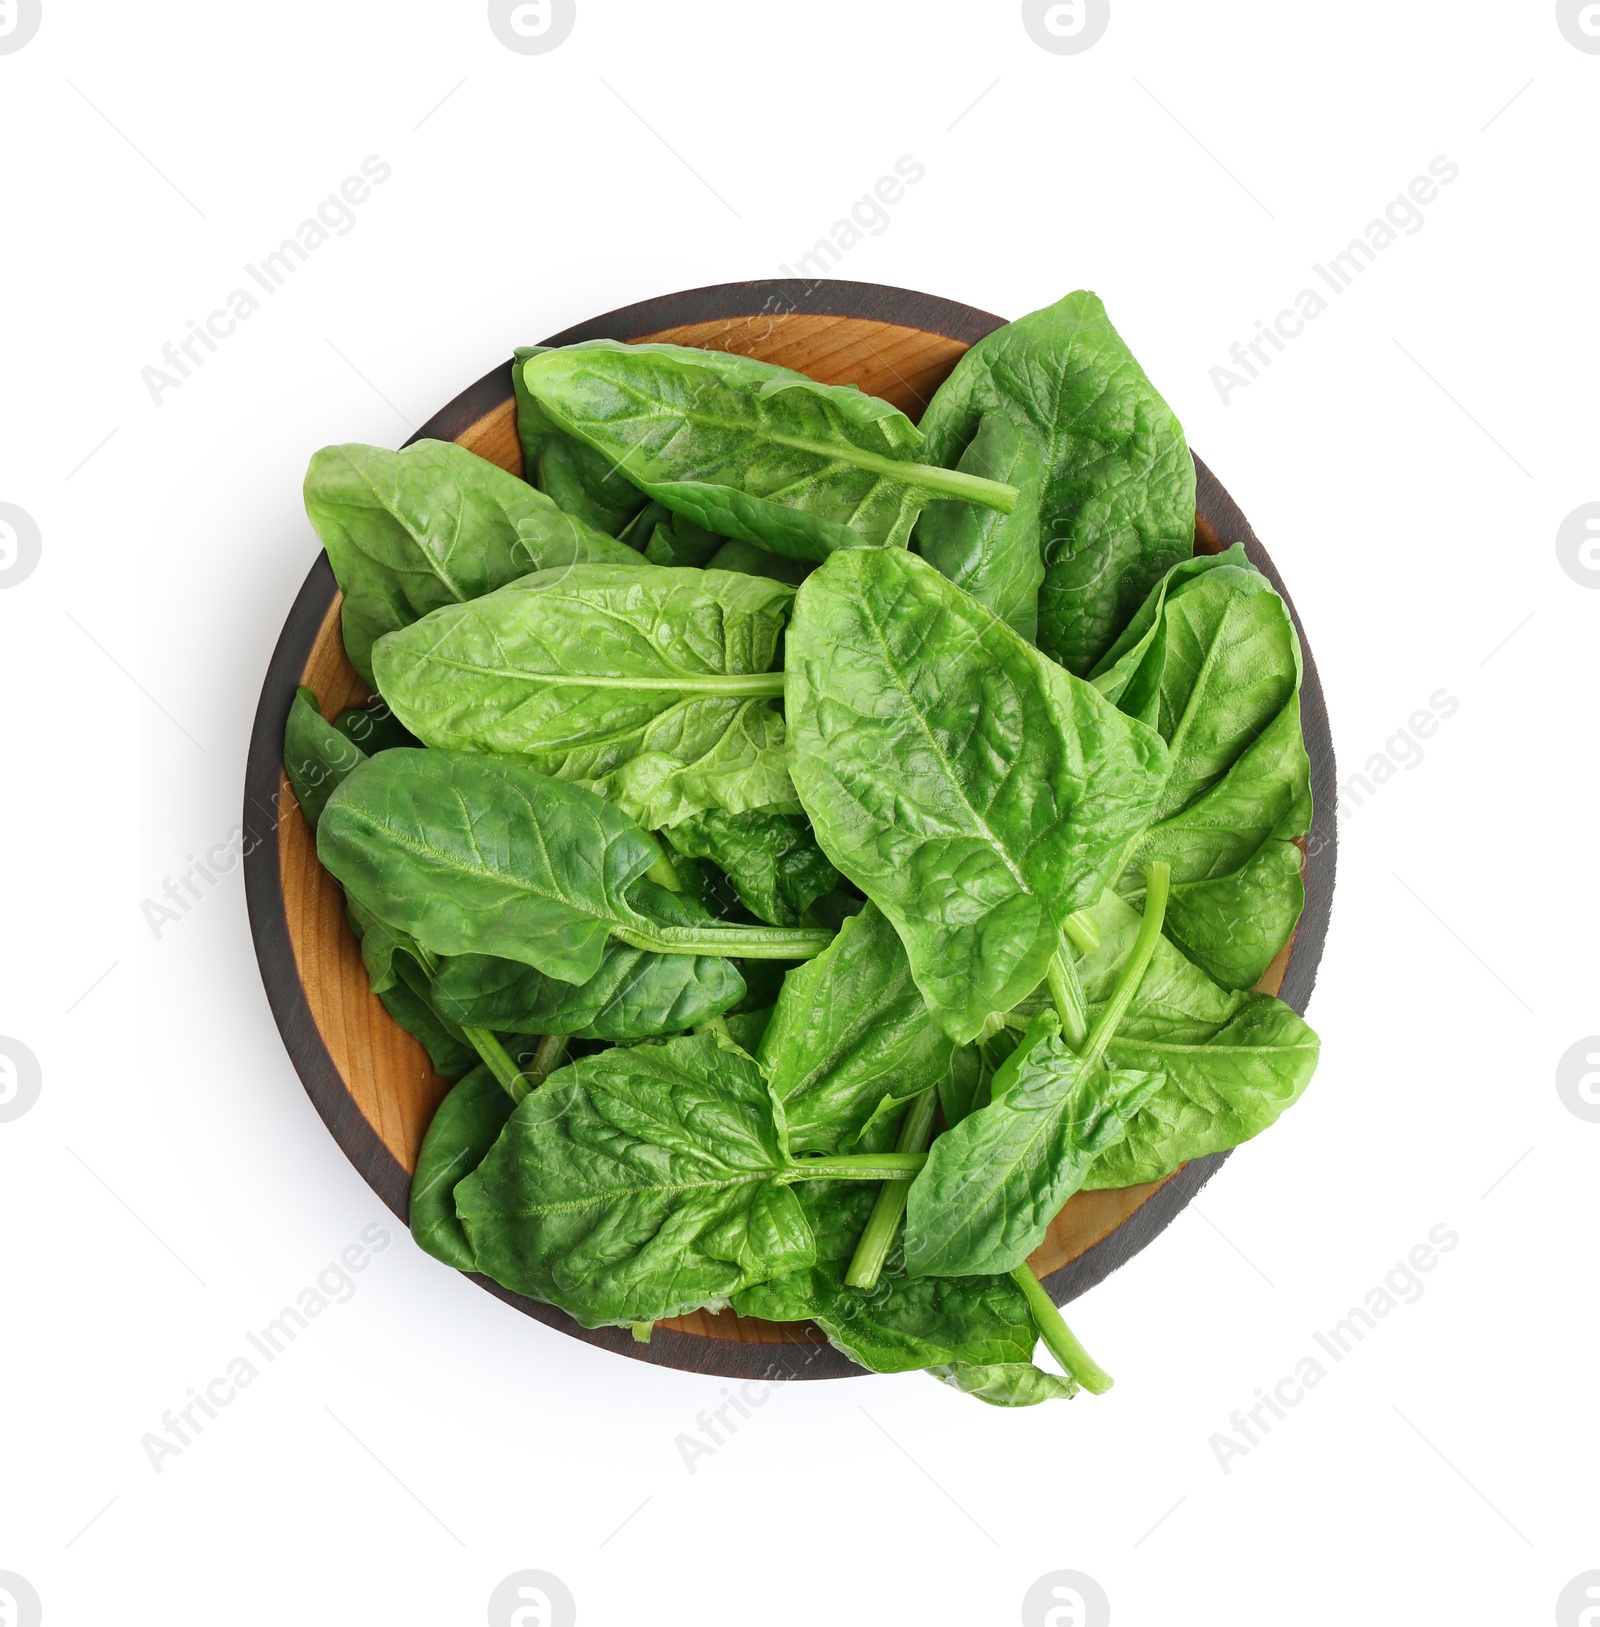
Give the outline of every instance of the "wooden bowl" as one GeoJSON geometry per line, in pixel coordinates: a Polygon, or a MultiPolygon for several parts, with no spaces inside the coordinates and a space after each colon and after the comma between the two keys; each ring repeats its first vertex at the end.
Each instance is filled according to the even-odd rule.
{"type": "MultiPolygon", "coordinates": [[[[357,944],[346,923],[341,890],[316,860],[314,840],[283,775],[281,760],[286,715],[298,684],[312,686],[329,718],[369,695],[346,659],[340,636],[338,591],[325,556],[319,556],[289,614],[265,680],[250,747],[244,812],[246,890],[253,934],[270,1005],[304,1086],[342,1149],[375,1192],[404,1222],[412,1172],[427,1125],[449,1086],[434,1075],[423,1047],[394,1023],[370,990],[357,944]]],[[[917,418],[963,352],[1003,319],[932,296],[869,284],[788,280],[714,286],[651,300],[605,315],[547,340],[554,345],[601,337],[633,342],[662,341],[754,355],[835,384],[854,383],[917,418]]],[[[529,1301],[477,1276],[479,1284],[518,1309],[583,1341],[644,1361],[734,1378],[836,1378],[862,1371],[829,1346],[815,1327],[699,1313],[658,1325],[649,1344],[637,1343],[626,1329],[586,1330],[555,1307],[529,1301]]],[[[1080,1295],[1148,1244],[1215,1172],[1226,1153],[1197,1160],[1163,1182],[1120,1191],[1080,1193],[1065,1206],[1031,1263],[1059,1304],[1080,1295]]],[[[1307,902],[1297,935],[1259,985],[1303,1013],[1324,945],[1335,873],[1335,761],[1316,666],[1296,615],[1306,661],[1301,703],[1317,813],[1304,864],[1307,902]]],[[[416,438],[452,439],[520,477],[523,467],[508,361],[468,388],[419,430],[416,438]]],[[[1238,540],[1288,603],[1283,583],[1241,513],[1198,458],[1198,548],[1211,552],[1238,540]]]]}

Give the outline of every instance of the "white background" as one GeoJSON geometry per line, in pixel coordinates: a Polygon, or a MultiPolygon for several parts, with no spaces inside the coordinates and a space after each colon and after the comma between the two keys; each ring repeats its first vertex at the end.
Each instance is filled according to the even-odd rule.
{"type": "Polygon", "coordinates": [[[38,37],[0,62],[0,499],[26,508],[44,535],[38,571],[0,595],[5,790],[0,1025],[41,1059],[41,1100],[0,1136],[0,1566],[32,1582],[49,1623],[481,1623],[494,1585],[523,1567],[562,1577],[584,1623],[1015,1622],[1027,1586],[1061,1567],[1097,1578],[1118,1623],[1548,1622],[1562,1587],[1600,1562],[1594,1220],[1600,1133],[1557,1099],[1556,1061],[1600,1024],[1592,934],[1596,595],[1561,572],[1553,543],[1562,518],[1600,495],[1596,463],[1597,57],[1569,45],[1547,4],[1116,0],[1107,36],[1084,56],[1045,53],[1008,4],[581,0],[572,37],[545,57],[503,48],[478,4],[125,5],[47,0],[38,37]],[[418,1252],[339,1152],[294,1076],[261,991],[238,871],[156,941],[139,906],[237,822],[247,738],[269,653],[317,547],[298,500],[309,453],[331,440],[393,444],[514,347],[626,302],[699,284],[776,275],[909,153],[928,171],[839,274],[940,293],[1011,317],[1092,287],[1278,561],[1311,635],[1346,779],[1442,688],[1460,703],[1424,752],[1344,821],[1332,932],[1309,1016],[1325,1038],[1322,1067],[1302,1106],[1241,1154],[1155,1245],[1073,1308],[1072,1323],[1119,1381],[1110,1395],[1006,1414],[914,1376],[784,1386],[691,1475],[678,1445],[724,1384],[609,1356],[521,1317],[418,1252]],[[153,1471],[140,1442],[373,1221],[395,1243],[191,1448],[153,1471]],[[1224,406],[1208,375],[1441,153],[1461,176],[1266,374],[1224,406]],[[373,153],[394,171],[338,236],[157,407],[139,376],[373,153]],[[1210,1442],[1441,1221],[1461,1244],[1271,1435],[1223,1472],[1210,1442]]]}

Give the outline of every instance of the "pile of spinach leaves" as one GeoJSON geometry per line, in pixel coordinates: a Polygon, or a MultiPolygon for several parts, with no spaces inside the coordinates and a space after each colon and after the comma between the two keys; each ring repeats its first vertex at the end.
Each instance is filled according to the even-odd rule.
{"type": "Polygon", "coordinates": [[[330,720],[303,688],[287,719],[285,769],[348,908],[375,994],[452,1084],[429,1128],[413,1180],[412,1233],[428,1253],[563,1308],[585,1325],[649,1326],[702,1307],[815,1324],[852,1360],[878,1373],[921,1369],[991,1404],[1018,1406],[1109,1385],[1027,1265],[1075,1191],[1143,1184],[1259,1133],[1300,1096],[1317,1062],[1316,1035],[1256,984],[1294,932],[1311,798],[1299,716],[1301,655],[1285,605],[1239,549],[1194,555],[1194,468],[1183,433],[1091,294],[1079,293],[992,334],[967,352],[917,427],[889,403],[745,357],[656,344],[519,349],[514,374],[525,479],[449,444],[327,448],[311,460],[305,503],[342,589],[345,647],[374,700],[330,720]],[[1034,1363],[1041,1338],[1061,1371],[1034,1363]]]}

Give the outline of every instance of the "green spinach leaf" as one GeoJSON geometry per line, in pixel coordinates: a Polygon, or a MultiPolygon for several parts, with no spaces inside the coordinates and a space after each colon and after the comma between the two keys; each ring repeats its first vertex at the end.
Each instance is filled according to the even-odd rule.
{"type": "Polygon", "coordinates": [[[841,878],[817,844],[805,819],[764,809],[733,813],[716,810],[691,816],[662,832],[675,851],[687,857],[708,859],[729,877],[746,909],[773,925],[795,925],[817,899],[833,891],[841,878]]]}
{"type": "Polygon", "coordinates": [[[583,565],[534,574],[469,603],[448,607],[381,641],[373,655],[380,690],[403,723],[430,746],[518,756],[542,772],[587,785],[649,827],[667,826],[712,806],[732,812],[794,802],[779,703],[784,675],[769,671],[794,593],[791,586],[741,574],[655,567],[635,558],[627,565],[583,565]]]}
{"type": "Polygon", "coordinates": [[[938,1021],[957,1042],[971,1041],[991,1013],[1010,1010],[1043,979],[1066,917],[1096,899],[1157,804],[1169,769],[1166,748],[1152,729],[1122,716],[1090,686],[1056,666],[926,562],[897,550],[853,550],[837,554],[802,586],[788,637],[786,708],[793,732],[795,782],[825,854],[890,918],[906,947],[913,973],[938,1021]]]}
{"type": "Polygon", "coordinates": [[[551,978],[524,963],[481,955],[450,956],[441,962],[435,990],[441,1012],[463,1025],[521,1034],[551,1033],[616,1042],[679,1033],[716,1017],[742,1001],[747,988],[734,963],[721,957],[650,953],[613,940],[607,947],[598,972],[581,985],[551,978]]]}
{"type": "Polygon", "coordinates": [[[964,502],[941,500],[929,504],[920,515],[915,535],[915,550],[941,573],[965,589],[1030,643],[1037,642],[1039,592],[1045,573],[1040,544],[1040,510],[1045,470],[1035,443],[999,411],[985,414],[976,434],[956,465],[959,470],[1008,483],[1018,488],[1018,501],[1008,516],[964,502]]]}
{"type": "Polygon", "coordinates": [[[907,1271],[915,1277],[1007,1273],[1024,1263],[1043,1240],[1051,1222],[1084,1181],[1094,1160],[1124,1137],[1131,1117],[1165,1082],[1163,1074],[1099,1068],[1074,1055],[1061,1041],[1059,1018],[1048,1012],[1034,1019],[1022,1041],[993,1078],[991,1101],[934,1141],[927,1164],[909,1191],[904,1245],[907,1271]]]}
{"type": "Polygon", "coordinates": [[[555,425],[606,455],[635,485],[706,530],[798,559],[820,561],[837,548],[904,545],[921,505],[936,497],[963,499],[1008,511],[1016,497],[1014,489],[982,478],[917,462],[924,439],[897,408],[857,390],[818,384],[803,375],[743,356],[658,344],[631,346],[597,340],[536,356],[521,364],[526,387],[555,425]]]}
{"type": "Polygon", "coordinates": [[[313,455],[305,481],[305,506],[343,593],[342,621],[345,647],[358,674],[372,683],[372,646],[381,635],[409,625],[440,606],[472,599],[532,571],[588,560],[637,559],[619,543],[564,514],[548,497],[454,443],[423,440],[399,453],[361,445],[327,447],[313,455]]]}
{"type": "Polygon", "coordinates": [[[546,494],[563,511],[593,529],[618,538],[628,532],[648,502],[644,495],[618,472],[613,461],[584,442],[565,435],[529,393],[523,375],[523,364],[532,357],[549,353],[550,347],[517,347],[512,370],[519,438],[523,448],[525,480],[546,494]]]}
{"type": "Polygon", "coordinates": [[[1153,824],[1133,849],[1117,889],[1132,902],[1142,897],[1142,874],[1151,859],[1165,859],[1173,868],[1174,886],[1165,932],[1190,958],[1226,987],[1251,987],[1288,940],[1304,904],[1300,851],[1294,844],[1310,830],[1311,796],[1299,715],[1300,651],[1286,606],[1237,545],[1224,554],[1184,563],[1159,584],[1091,681],[1125,711],[1156,728],[1168,743],[1174,765],[1153,824]]]}
{"type": "MultiPolygon", "coordinates": [[[[1161,1073],[1165,1082],[1132,1116],[1125,1139],[1099,1155],[1084,1182],[1085,1189],[1120,1188],[1161,1179],[1189,1160],[1236,1146],[1266,1129],[1303,1094],[1318,1061],[1319,1038],[1289,1007],[1267,995],[1222,989],[1164,939],[1106,1052],[1109,1067],[1161,1073]]],[[[1141,920],[1133,908],[1112,892],[1092,911],[1102,942],[1077,965],[1093,1015],[1102,1010],[1141,920]]]]}
{"type": "Polygon", "coordinates": [[[1039,646],[1077,674],[1089,672],[1162,572],[1193,551],[1196,471],[1180,425],[1110,322],[1101,301],[1092,293],[1079,292],[985,336],[963,356],[921,420],[931,460],[952,464],[974,440],[987,414],[1002,412],[1034,443],[1046,466],[1038,513],[1046,574],[1039,601],[1039,646]]]}
{"type": "Polygon", "coordinates": [[[301,685],[292,701],[285,730],[284,769],[306,820],[315,830],[328,798],[347,775],[367,757],[343,732],[323,718],[315,692],[301,685]]]}
{"type": "Polygon", "coordinates": [[[612,936],[634,947],[664,953],[798,960],[821,952],[833,935],[824,929],[739,926],[715,922],[682,926],[661,924],[634,908],[628,892],[662,856],[658,844],[599,796],[510,761],[461,752],[396,750],[383,753],[353,771],[326,806],[318,830],[318,857],[357,903],[437,955],[482,954],[517,960],[563,982],[584,983],[598,974],[612,936]]]}
{"type": "Polygon", "coordinates": [[[479,1267],[506,1286],[558,1304],[586,1326],[658,1320],[726,1299],[754,1281],[810,1266],[815,1253],[812,1232],[787,1181],[792,1167],[783,1151],[764,1078],[753,1060],[712,1033],[655,1045],[610,1050],[571,1064],[523,1102],[477,1171],[456,1188],[457,1207],[479,1267]]]}
{"type": "Polygon", "coordinates": [[[882,913],[871,905],[845,922],[831,946],[812,963],[789,973],[757,1056],[786,1115],[791,1148],[796,1152],[839,1152],[853,1149],[886,1112],[930,1087],[969,1091],[978,1063],[970,1047],[957,1048],[930,1016],[897,934],[882,913]]]}
{"type": "Polygon", "coordinates": [[[1033,1406],[1052,1399],[1069,1399],[1078,1393],[1079,1385],[1071,1377],[1044,1371],[1030,1363],[1013,1363],[982,1365],[955,1363],[930,1367],[929,1371],[942,1382],[991,1405],[1006,1407],[1033,1406]]]}
{"type": "Polygon", "coordinates": [[[514,1107],[508,1095],[486,1066],[479,1066],[459,1081],[439,1106],[424,1138],[410,1190],[409,1221],[414,1240],[424,1251],[464,1272],[476,1269],[476,1262],[455,1208],[454,1187],[478,1166],[498,1138],[514,1107]]]}

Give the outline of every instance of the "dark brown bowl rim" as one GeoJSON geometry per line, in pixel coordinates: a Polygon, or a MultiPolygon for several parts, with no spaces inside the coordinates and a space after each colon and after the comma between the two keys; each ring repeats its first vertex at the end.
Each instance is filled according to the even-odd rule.
{"type": "MultiPolygon", "coordinates": [[[[292,1062],[312,1102],[350,1162],[403,1224],[408,1218],[410,1177],[357,1106],[322,1040],[301,982],[289,933],[276,839],[283,733],[299,680],[337,589],[325,555],[318,555],[289,613],[266,673],[249,747],[243,816],[245,886],[251,928],[267,997],[292,1062]]],[[[880,321],[919,329],[970,344],[1002,325],[1006,319],[928,294],[867,283],[786,279],[715,285],[650,299],[594,318],[543,341],[554,346],[603,336],[624,341],[682,326],[728,319],[811,314],[880,321]]],[[[1302,720],[1311,767],[1315,815],[1305,854],[1306,902],[1279,997],[1303,1016],[1315,982],[1329,927],[1336,869],[1335,760],[1324,696],[1305,629],[1279,573],[1238,508],[1205,464],[1197,458],[1197,510],[1224,543],[1239,542],[1289,606],[1303,649],[1302,720]]],[[[638,1343],[626,1328],[585,1329],[563,1311],[510,1292],[475,1273],[472,1280],[524,1313],[589,1344],[653,1364],[746,1380],[860,1377],[864,1371],[820,1339],[804,1344],[745,1343],[658,1327],[648,1345],[638,1343]]],[[[1149,1245],[1180,1213],[1229,1156],[1223,1152],[1192,1162],[1096,1245],[1044,1281],[1059,1305],[1079,1297],[1149,1245]]],[[[509,359],[458,395],[411,437],[451,440],[513,395],[509,359]]]]}

